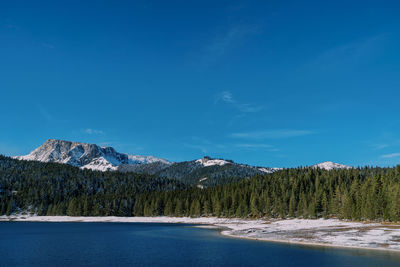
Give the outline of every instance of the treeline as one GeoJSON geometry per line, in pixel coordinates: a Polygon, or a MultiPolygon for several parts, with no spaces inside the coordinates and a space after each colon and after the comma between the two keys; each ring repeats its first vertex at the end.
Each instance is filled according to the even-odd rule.
{"type": "Polygon", "coordinates": [[[289,218],[326,218],[333,217],[354,220],[400,221],[400,166],[393,168],[369,168],[345,170],[334,170],[330,171],[307,168],[288,169],[264,176],[258,176],[235,183],[202,190],[196,189],[190,189],[168,192],[143,194],[138,197],[132,212],[132,216],[154,216],[158,215],[177,216],[207,216],[255,218],[262,217],[289,218]]]}
{"type": "Polygon", "coordinates": [[[22,211],[30,211],[42,215],[62,215],[105,216],[113,215],[122,216],[129,216],[136,196],[148,192],[156,192],[172,190],[180,190],[186,188],[184,184],[178,181],[159,178],[141,174],[84,170],[68,165],[53,163],[44,163],[28,161],[21,161],[2,156],[0,156],[0,214],[9,214],[22,211]]]}
{"type": "Polygon", "coordinates": [[[17,211],[29,210],[40,215],[101,216],[161,216],[209,216],[255,218],[262,217],[291,218],[295,217],[302,218],[338,217],[342,219],[400,221],[400,166],[393,168],[370,168],[330,171],[308,168],[287,169],[263,176],[257,176],[232,183],[203,189],[187,186],[177,181],[130,173],[84,171],[67,165],[17,161],[0,156],[0,214],[10,214],[17,211]]]}

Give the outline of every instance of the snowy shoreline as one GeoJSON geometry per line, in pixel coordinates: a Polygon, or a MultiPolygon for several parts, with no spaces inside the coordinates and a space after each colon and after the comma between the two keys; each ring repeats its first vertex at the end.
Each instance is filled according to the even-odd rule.
{"type": "Polygon", "coordinates": [[[29,222],[111,222],[134,223],[171,223],[194,224],[205,225],[208,229],[212,227],[221,229],[221,234],[232,237],[282,243],[312,246],[320,246],[344,248],[369,249],[400,252],[400,225],[393,224],[367,223],[341,221],[337,219],[319,219],[315,220],[303,219],[288,219],[284,220],[268,219],[260,219],[256,220],[229,218],[203,217],[198,218],[178,217],[83,217],[57,216],[43,216],[13,215],[11,216],[0,216],[0,222],[8,221],[29,222]]]}

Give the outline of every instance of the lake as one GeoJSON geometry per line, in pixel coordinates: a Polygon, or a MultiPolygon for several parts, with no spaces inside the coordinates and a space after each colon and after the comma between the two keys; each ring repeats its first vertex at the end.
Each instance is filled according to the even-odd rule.
{"type": "Polygon", "coordinates": [[[198,228],[192,225],[174,224],[114,223],[52,223],[18,222],[0,222],[0,266],[130,266],[134,265],[139,266],[382,266],[400,266],[400,253],[379,251],[293,245],[233,238],[220,235],[218,230],[198,228]]]}

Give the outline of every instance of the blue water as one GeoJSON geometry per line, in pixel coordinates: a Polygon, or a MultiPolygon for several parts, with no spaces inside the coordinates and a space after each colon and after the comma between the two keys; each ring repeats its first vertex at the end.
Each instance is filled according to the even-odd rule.
{"type": "Polygon", "coordinates": [[[0,222],[0,266],[145,266],[382,266],[400,266],[400,253],[350,249],[341,249],[281,244],[240,239],[221,236],[217,230],[196,228],[190,225],[168,224],[112,223],[40,223],[18,222],[0,222]]]}

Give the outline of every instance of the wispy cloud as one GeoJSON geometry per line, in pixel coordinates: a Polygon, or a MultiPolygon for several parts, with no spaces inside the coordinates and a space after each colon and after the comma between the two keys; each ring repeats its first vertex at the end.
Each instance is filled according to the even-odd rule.
{"type": "Polygon", "coordinates": [[[259,151],[272,152],[276,152],[281,151],[273,145],[265,143],[257,142],[242,142],[238,143],[234,142],[229,142],[219,143],[211,141],[207,139],[202,138],[193,136],[189,142],[189,140],[181,144],[185,147],[199,151],[200,151],[204,154],[214,154],[229,153],[233,153],[247,151],[259,151]]]}
{"type": "Polygon", "coordinates": [[[259,25],[243,24],[236,24],[223,31],[218,32],[210,41],[205,47],[204,51],[205,50],[203,58],[203,64],[208,65],[212,64],[229,51],[240,44],[247,38],[253,35],[259,34],[261,31],[259,25]]]}
{"type": "Polygon", "coordinates": [[[264,109],[264,107],[262,106],[256,106],[249,104],[241,104],[240,103],[239,108],[242,112],[251,113],[253,113],[258,112],[264,109]]]}
{"type": "Polygon", "coordinates": [[[328,70],[331,68],[337,69],[339,66],[346,69],[354,67],[360,64],[364,64],[373,58],[377,56],[384,43],[386,39],[387,35],[383,34],[373,36],[360,40],[356,40],[336,46],[320,54],[316,59],[312,61],[309,67],[315,69],[317,68],[321,70],[328,70]]]}
{"type": "Polygon", "coordinates": [[[224,91],[216,95],[215,99],[214,104],[218,104],[219,102],[223,102],[231,105],[235,108],[241,112],[246,113],[253,113],[261,111],[264,107],[263,106],[259,106],[247,103],[243,103],[239,102],[234,98],[232,93],[229,91],[224,91]]]}
{"type": "Polygon", "coordinates": [[[210,153],[218,151],[221,152],[221,151],[226,149],[226,145],[213,142],[207,139],[195,136],[192,136],[189,141],[183,143],[183,146],[189,148],[201,151],[203,153],[210,153]]]}
{"type": "MultiPolygon", "coordinates": [[[[397,132],[389,131],[384,131],[380,133],[380,135],[373,139],[365,142],[368,146],[374,150],[389,150],[387,149],[397,150],[398,147],[400,147],[400,139],[397,132]]],[[[391,128],[396,127],[398,126],[393,125],[392,124],[391,128]]]]}
{"type": "Polygon", "coordinates": [[[259,28],[255,25],[237,24],[239,25],[234,25],[224,32],[217,36],[208,44],[206,49],[211,53],[213,53],[219,56],[222,55],[231,47],[236,43],[241,41],[247,36],[255,34],[259,32],[259,28]]]}
{"type": "Polygon", "coordinates": [[[212,144],[209,140],[195,136],[193,136],[189,139],[192,139],[188,142],[184,142],[183,145],[183,146],[188,148],[193,149],[200,151],[205,154],[206,153],[208,153],[210,145],[211,147],[212,145],[212,144]]]}
{"type": "Polygon", "coordinates": [[[47,107],[41,104],[34,104],[33,107],[35,107],[38,113],[42,119],[50,123],[68,123],[68,120],[58,116],[54,110],[55,109],[50,109],[47,107]]]}
{"type": "Polygon", "coordinates": [[[257,131],[243,132],[233,133],[229,136],[233,138],[248,139],[281,139],[290,138],[309,135],[314,133],[314,132],[307,130],[284,129],[283,129],[270,129],[272,130],[257,131]]]}
{"type": "Polygon", "coordinates": [[[265,150],[271,152],[276,152],[280,150],[272,145],[260,143],[241,143],[239,144],[235,144],[234,146],[242,149],[255,150],[261,150],[259,149],[265,150]]]}
{"type": "Polygon", "coordinates": [[[400,157],[400,153],[389,153],[391,154],[387,154],[381,155],[381,158],[393,158],[400,157]]]}
{"type": "Polygon", "coordinates": [[[246,143],[244,144],[235,144],[236,147],[247,148],[271,148],[274,146],[267,144],[253,144],[255,143],[251,144],[246,143]]]}
{"type": "Polygon", "coordinates": [[[215,102],[218,102],[218,100],[222,100],[223,102],[230,103],[236,103],[236,102],[233,97],[231,92],[227,91],[225,91],[221,92],[217,97],[217,101],[215,102]]]}
{"type": "Polygon", "coordinates": [[[105,134],[104,131],[96,129],[88,128],[84,130],[85,133],[91,135],[103,135],[105,134]]]}
{"type": "Polygon", "coordinates": [[[36,107],[38,108],[39,112],[44,119],[49,122],[52,121],[53,121],[53,117],[52,114],[49,113],[45,107],[40,104],[37,104],[36,107]]]}
{"type": "Polygon", "coordinates": [[[376,150],[381,150],[386,148],[390,146],[387,144],[372,144],[371,146],[376,150]]]}

